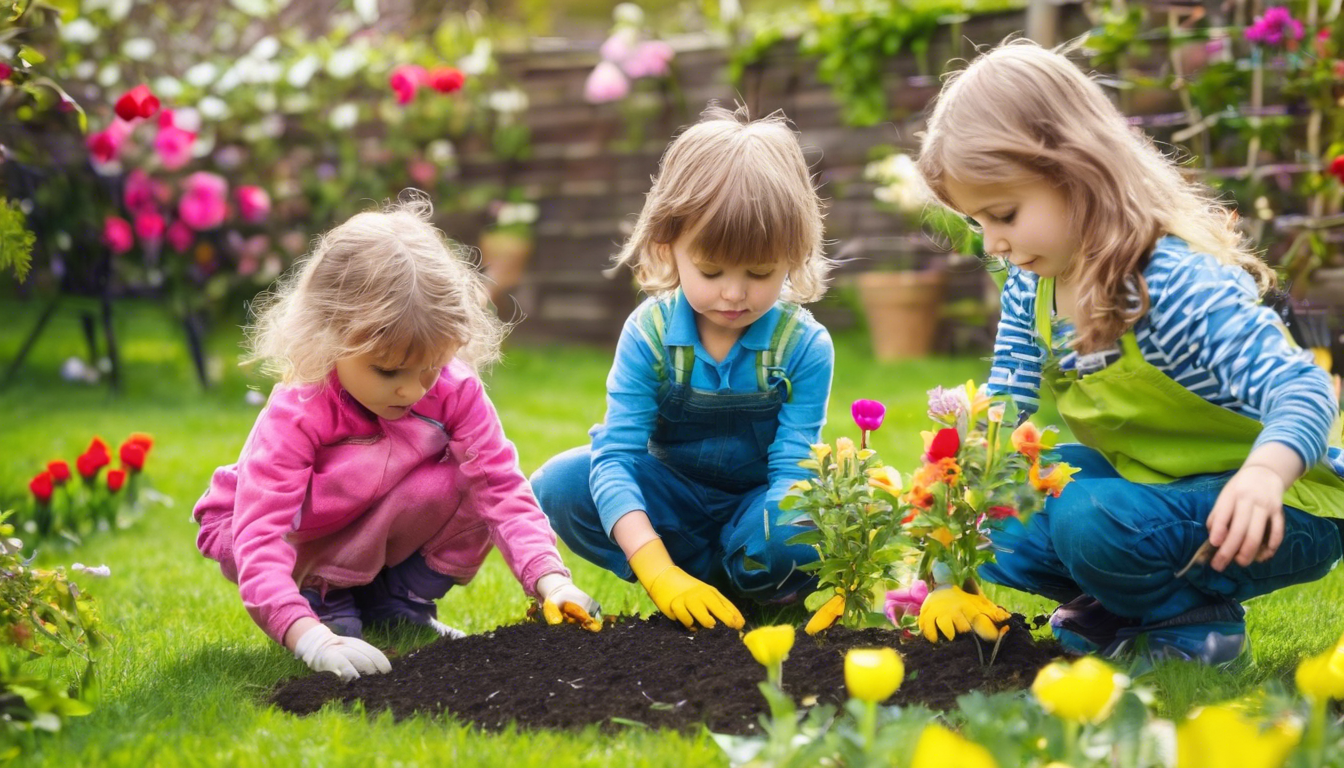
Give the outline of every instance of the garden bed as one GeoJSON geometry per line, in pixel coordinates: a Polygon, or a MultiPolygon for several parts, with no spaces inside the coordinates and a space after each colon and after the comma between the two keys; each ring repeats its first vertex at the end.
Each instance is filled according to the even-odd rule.
{"type": "MultiPolygon", "coordinates": [[[[691,633],[660,615],[649,619],[625,618],[593,634],[573,625],[518,624],[458,640],[440,640],[392,662],[392,673],[342,683],[332,674],[315,674],[281,683],[269,701],[291,713],[310,714],[330,702],[361,703],[368,713],[388,709],[399,719],[418,713],[445,713],[486,730],[500,730],[515,722],[521,728],[578,729],[595,723],[612,729],[637,725],[691,731],[702,724],[719,733],[754,733],[767,706],[756,684],[765,679],[765,670],[754,661],[736,631],[723,627],[691,633]]],[[[1058,644],[1034,640],[1017,615],[992,667],[981,667],[975,639],[966,638],[936,645],[889,630],[832,628],[817,639],[800,633],[782,672],[784,688],[797,702],[839,704],[845,700],[844,653],[850,648],[890,646],[903,653],[907,670],[904,684],[886,704],[920,704],[937,709],[953,708],[957,696],[975,690],[994,692],[1029,687],[1038,669],[1060,653],[1058,644]]]]}

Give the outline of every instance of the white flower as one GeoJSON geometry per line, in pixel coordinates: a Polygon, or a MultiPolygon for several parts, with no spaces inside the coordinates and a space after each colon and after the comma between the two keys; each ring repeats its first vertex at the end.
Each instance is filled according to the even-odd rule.
{"type": "Polygon", "coordinates": [[[634,3],[630,2],[624,2],[617,5],[613,11],[613,17],[618,24],[634,26],[638,26],[642,24],[644,20],[644,13],[641,7],[634,3]]]}
{"type": "Polygon", "coordinates": [[[0,555],[17,554],[21,552],[23,547],[23,543],[20,539],[11,537],[7,539],[0,539],[0,555]]]}
{"type": "Polygon", "coordinates": [[[316,56],[310,54],[294,63],[286,76],[287,81],[292,87],[300,89],[305,88],[316,73],[321,67],[321,62],[316,56]]]}
{"type": "Polygon", "coordinates": [[[458,62],[458,68],[465,74],[469,76],[478,76],[486,72],[489,68],[492,56],[492,44],[488,38],[481,37],[476,39],[470,54],[461,58],[458,62]]]}
{"type": "Polygon", "coordinates": [[[216,93],[223,94],[227,94],[243,82],[239,68],[235,65],[224,72],[214,84],[214,89],[216,93]]]}
{"type": "Polygon", "coordinates": [[[294,114],[306,112],[312,108],[313,100],[307,93],[292,93],[286,95],[281,101],[281,111],[288,114],[294,114]]]}
{"type": "Polygon", "coordinates": [[[280,42],[273,36],[266,36],[257,41],[253,46],[249,54],[252,58],[263,61],[273,59],[280,50],[280,42]]]}
{"type": "MultiPolygon", "coordinates": [[[[93,78],[97,71],[97,66],[96,62],[87,59],[79,62],[74,69],[74,74],[77,79],[82,80],[89,80],[93,78]]],[[[12,58],[1,53],[0,58],[12,58]]]]}
{"type": "Polygon", "coordinates": [[[230,114],[230,110],[226,102],[215,96],[206,96],[198,102],[197,107],[200,115],[208,119],[217,121],[225,118],[230,114]]]}
{"type": "Polygon", "coordinates": [[[102,86],[109,89],[117,85],[121,78],[121,71],[119,66],[115,64],[107,64],[100,69],[97,76],[97,82],[102,86]]]}
{"type": "Polygon", "coordinates": [[[66,42],[77,44],[88,44],[94,42],[98,37],[98,30],[88,19],[80,17],[67,24],[62,25],[60,31],[61,38],[66,42]]]}
{"type": "Polygon", "coordinates": [[[138,61],[146,61],[152,57],[156,51],[156,47],[154,43],[151,39],[142,37],[127,39],[122,46],[122,53],[130,59],[138,61]]]}
{"type": "Polygon", "coordinates": [[[212,62],[200,62],[188,68],[184,75],[184,79],[190,84],[198,88],[203,88],[214,82],[219,73],[218,68],[212,62]]]}
{"type": "Polygon", "coordinates": [[[162,76],[154,80],[152,91],[161,99],[174,99],[181,95],[182,90],[182,86],[180,81],[170,76],[162,76]]]}
{"type": "Polygon", "coordinates": [[[196,133],[200,131],[202,123],[201,114],[197,109],[189,107],[181,107],[173,110],[173,125],[188,132],[196,133]]]}
{"type": "Polygon", "coordinates": [[[257,92],[254,97],[254,105],[259,111],[267,113],[274,112],[278,105],[278,99],[274,91],[266,90],[257,92]]]}
{"type": "Polygon", "coordinates": [[[344,79],[353,75],[366,65],[367,58],[362,48],[348,46],[334,52],[327,61],[326,66],[328,74],[337,79],[344,79]]]}
{"type": "Polygon", "coordinates": [[[488,98],[488,104],[491,109],[504,114],[518,113],[528,109],[528,98],[522,90],[516,89],[493,91],[488,98]]]}
{"type": "Polygon", "coordinates": [[[245,402],[250,405],[259,407],[265,404],[266,400],[266,395],[255,389],[249,389],[245,395],[245,402]]]}
{"type": "Polygon", "coordinates": [[[442,166],[447,165],[452,162],[455,156],[455,150],[453,144],[444,138],[430,142],[426,147],[426,155],[429,160],[434,163],[442,166]]]}
{"type": "Polygon", "coordinates": [[[354,0],[354,9],[364,24],[371,25],[377,22],[380,16],[378,5],[378,0],[354,0]]]}
{"type": "Polygon", "coordinates": [[[907,213],[920,211],[927,203],[929,198],[927,187],[914,162],[907,154],[895,153],[883,159],[868,164],[865,169],[865,178],[876,181],[881,185],[874,190],[874,196],[880,201],[890,204],[907,213]]]}
{"type": "Polygon", "coordinates": [[[347,130],[357,124],[359,117],[359,110],[357,105],[353,103],[347,102],[339,105],[332,109],[329,118],[330,124],[334,130],[347,130]]]}
{"type": "Polygon", "coordinates": [[[107,565],[91,566],[85,566],[84,564],[76,562],[71,567],[73,571],[84,573],[90,576],[101,578],[105,578],[110,577],[111,573],[110,569],[107,565]]]}

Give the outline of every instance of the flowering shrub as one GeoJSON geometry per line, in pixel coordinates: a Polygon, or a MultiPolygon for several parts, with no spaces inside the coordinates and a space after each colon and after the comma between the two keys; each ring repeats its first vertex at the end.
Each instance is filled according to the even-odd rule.
{"type": "Polygon", "coordinates": [[[647,78],[660,78],[668,75],[675,51],[664,41],[653,39],[644,39],[641,29],[644,19],[643,10],[637,5],[629,2],[620,4],[614,9],[615,27],[600,49],[601,60],[587,78],[584,90],[586,100],[595,104],[620,101],[630,94],[632,81],[647,78]]]}
{"type": "MultiPolygon", "coordinates": [[[[12,745],[24,743],[21,734],[59,730],[64,718],[88,714],[94,691],[95,654],[107,641],[100,629],[99,615],[91,595],[71,581],[64,568],[34,569],[22,555],[23,542],[14,537],[15,529],[7,520],[11,512],[0,513],[0,746],[0,762],[13,757],[22,749],[12,745]],[[40,658],[51,659],[72,657],[82,661],[82,668],[73,687],[52,675],[58,667],[47,663],[45,676],[24,672],[25,663],[40,658]]],[[[89,568],[76,564],[71,569],[92,576],[108,576],[107,567],[89,568]]]]}
{"type": "Polygon", "coordinates": [[[132,433],[118,449],[116,458],[121,466],[112,467],[114,458],[105,442],[95,435],[88,448],[75,459],[73,474],[69,463],[60,459],[54,460],[28,482],[31,499],[27,514],[17,520],[26,531],[42,538],[60,535],[75,541],[91,531],[114,529],[128,524],[141,510],[142,496],[158,499],[143,474],[147,458],[153,446],[153,437],[144,433],[132,433]],[[80,482],[73,481],[76,474],[80,482]]]}

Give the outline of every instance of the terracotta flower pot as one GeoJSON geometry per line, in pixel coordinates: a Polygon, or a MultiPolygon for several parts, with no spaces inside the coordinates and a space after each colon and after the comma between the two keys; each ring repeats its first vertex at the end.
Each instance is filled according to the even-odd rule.
{"type": "Polygon", "coordinates": [[[490,287],[492,299],[498,304],[498,300],[521,282],[526,266],[534,247],[533,240],[527,235],[508,231],[487,231],[480,236],[479,245],[482,261],[482,271],[494,282],[490,287]]]}
{"type": "Polygon", "coordinates": [[[892,272],[869,272],[858,275],[858,292],[867,316],[875,357],[879,362],[928,356],[932,351],[939,322],[939,313],[946,280],[946,274],[939,270],[892,272]]]}

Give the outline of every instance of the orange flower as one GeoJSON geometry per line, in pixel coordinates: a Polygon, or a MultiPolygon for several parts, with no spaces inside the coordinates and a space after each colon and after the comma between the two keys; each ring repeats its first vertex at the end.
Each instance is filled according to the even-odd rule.
{"type": "Polygon", "coordinates": [[[1040,474],[1040,462],[1034,462],[1029,471],[1029,481],[1036,490],[1046,493],[1053,497],[1058,497],[1062,491],[1071,481],[1073,475],[1077,473],[1077,468],[1062,462],[1053,465],[1044,477],[1040,474]]]}
{"type": "Polygon", "coordinates": [[[1037,462],[1040,452],[1045,446],[1042,442],[1042,434],[1038,428],[1029,421],[1025,421],[1011,434],[1011,442],[1014,449],[1026,456],[1033,462],[1037,462]]]}

